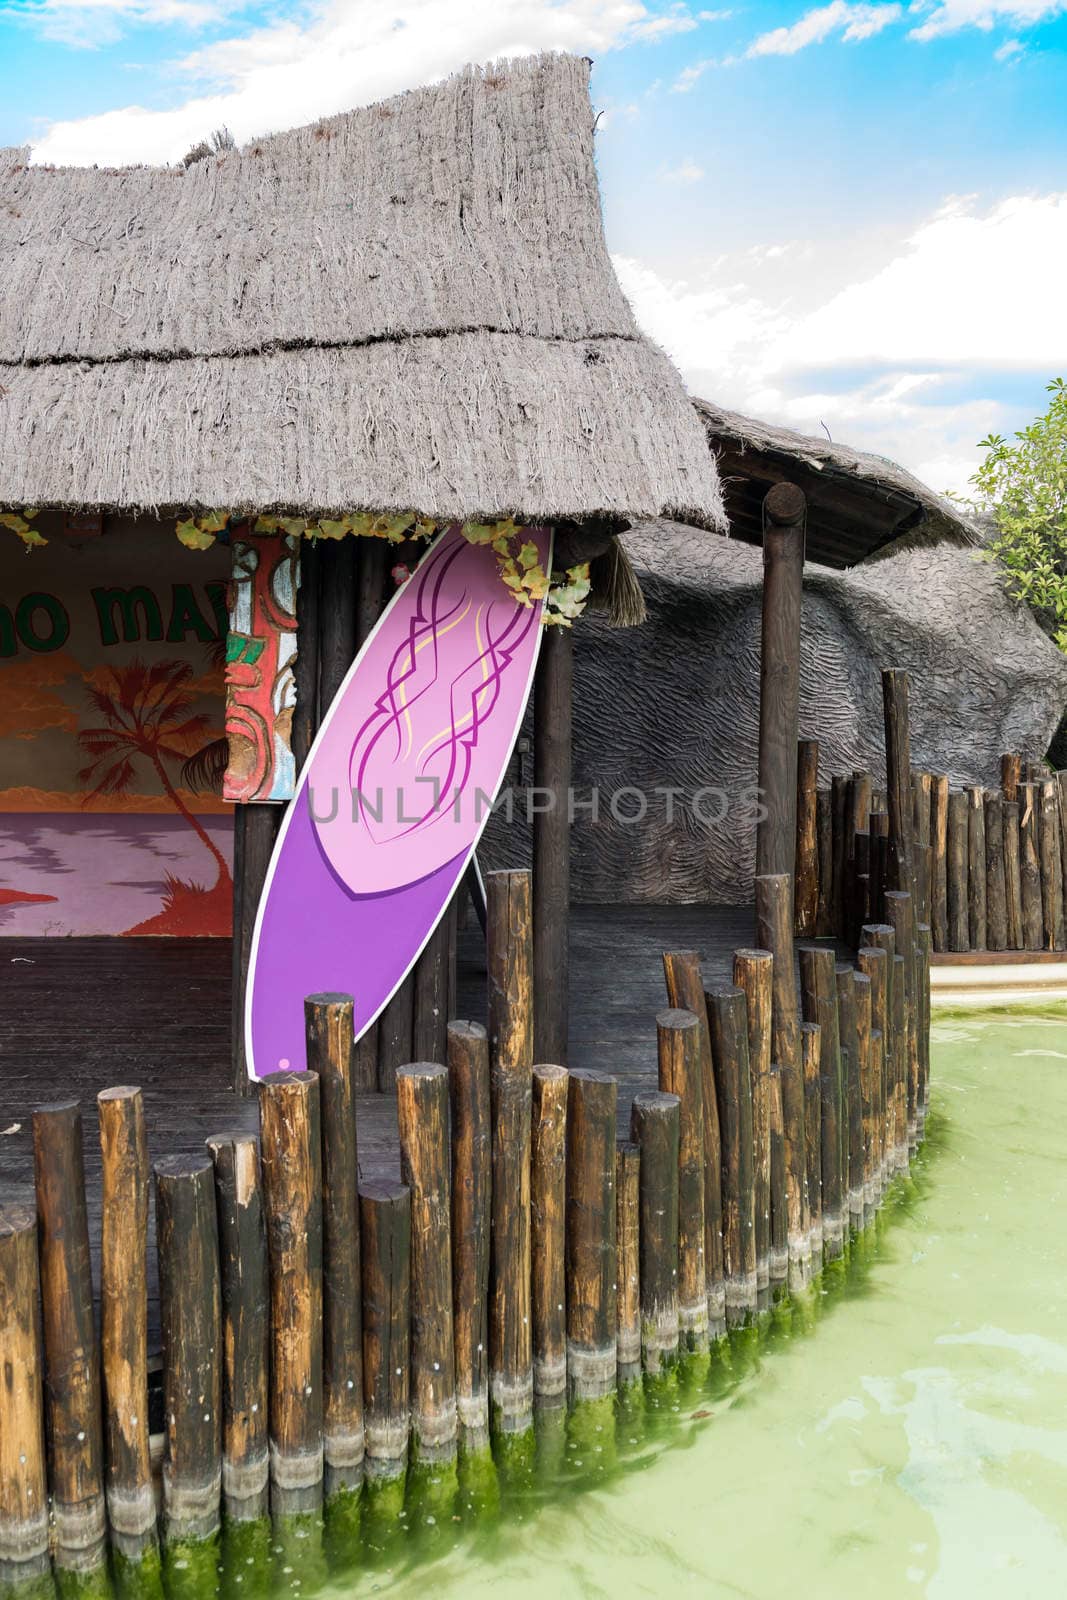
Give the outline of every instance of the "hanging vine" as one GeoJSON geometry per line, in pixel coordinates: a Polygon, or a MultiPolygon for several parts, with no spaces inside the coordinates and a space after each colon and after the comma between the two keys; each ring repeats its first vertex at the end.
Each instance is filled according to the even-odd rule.
{"type": "MultiPolygon", "coordinates": [[[[461,526],[464,537],[474,545],[488,545],[494,550],[502,582],[525,607],[545,601],[542,620],[546,625],[569,626],[584,611],[590,590],[589,563],[583,563],[561,571],[545,572],[535,544],[524,537],[524,530],[511,518],[492,523],[467,522],[461,526]]],[[[429,540],[442,524],[412,513],[383,515],[358,513],[336,519],[273,515],[258,516],[251,527],[254,534],[282,533],[315,539],[338,540],[350,535],[383,539],[395,545],[408,540],[429,540]]],[[[231,520],[229,513],[211,512],[178,520],[175,528],[180,541],[190,549],[208,549],[231,520]]]]}

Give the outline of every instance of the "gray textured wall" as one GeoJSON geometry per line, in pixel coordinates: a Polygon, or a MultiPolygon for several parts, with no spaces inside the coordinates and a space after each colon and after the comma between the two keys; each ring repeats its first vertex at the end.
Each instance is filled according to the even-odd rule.
{"type": "MultiPolygon", "coordinates": [[[[623,538],[649,602],[649,620],[639,629],[612,632],[593,614],[575,627],[575,788],[581,801],[595,782],[600,791],[600,820],[579,813],[573,832],[573,894],[576,901],[745,901],[750,893],[754,842],[751,790],[756,780],[761,553],[752,547],[674,524],[654,523],[636,528],[623,538]],[[610,796],[630,786],[648,794],[648,811],[641,823],[626,826],[611,815],[610,796]],[[729,809],[723,821],[714,821],[721,803],[707,793],[694,805],[692,797],[708,785],[727,791],[729,809]],[[651,792],[668,785],[685,791],[668,823],[666,797],[651,792]]],[[[801,673],[801,735],[820,739],[820,779],[859,767],[883,772],[880,669],[891,664],[910,672],[913,762],[963,782],[995,782],[1001,751],[1018,749],[1035,758],[1043,755],[1067,704],[1067,663],[1026,612],[1007,597],[992,566],[957,548],[938,546],[905,551],[842,574],[809,566],[805,586],[801,673]]],[[[529,858],[522,791],[516,791],[515,820],[491,819],[481,853],[485,866],[520,864],[529,858]]],[[[638,808],[635,797],[617,801],[620,812],[638,808]]]]}

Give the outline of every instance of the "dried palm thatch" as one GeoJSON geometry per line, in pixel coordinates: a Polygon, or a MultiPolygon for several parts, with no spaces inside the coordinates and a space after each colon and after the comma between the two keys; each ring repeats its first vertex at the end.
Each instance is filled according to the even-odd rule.
{"type": "Polygon", "coordinates": [[[54,169],[26,166],[25,152],[0,151],[0,503],[111,509],[286,509],[298,513],[413,510],[438,519],[674,516],[706,528],[723,527],[720,491],[702,429],[667,358],[640,335],[606,254],[594,164],[587,62],[568,56],[541,56],[489,70],[468,69],[446,83],[176,168],[54,169]]]}
{"type": "Polygon", "coordinates": [[[876,552],[887,554],[900,548],[899,540],[928,544],[943,540],[962,546],[980,545],[983,536],[966,511],[935,492],[903,468],[884,457],[821,438],[808,436],[730,411],[705,400],[693,401],[718,462],[731,533],[752,543],[762,542],[762,499],[774,482],[789,480],[803,489],[808,499],[807,551],[809,559],[837,567],[848,567],[876,552]]]}

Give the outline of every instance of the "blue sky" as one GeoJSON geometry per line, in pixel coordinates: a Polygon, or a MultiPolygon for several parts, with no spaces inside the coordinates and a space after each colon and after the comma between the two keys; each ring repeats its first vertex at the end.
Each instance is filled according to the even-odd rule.
{"type": "Polygon", "coordinates": [[[0,0],[0,144],[33,142],[36,159],[66,162],[170,160],[223,121],[241,140],[431,80],[468,61],[557,47],[591,54],[606,228],[619,273],[643,324],[676,358],[692,388],[727,405],[895,456],[939,488],[960,487],[976,462],[979,436],[1020,426],[1044,406],[1044,383],[1067,365],[1067,0],[954,0],[715,3],[638,0],[335,0],[243,6],[224,0],[0,0]]]}

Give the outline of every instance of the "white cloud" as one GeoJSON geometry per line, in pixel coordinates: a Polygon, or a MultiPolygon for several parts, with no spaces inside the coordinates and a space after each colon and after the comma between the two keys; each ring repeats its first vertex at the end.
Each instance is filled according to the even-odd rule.
{"type": "Polygon", "coordinates": [[[694,62],[682,70],[671,87],[673,93],[688,93],[705,73],[717,64],[713,59],[704,59],[694,62]]]}
{"type": "Polygon", "coordinates": [[[675,185],[688,186],[701,181],[705,175],[704,169],[688,158],[674,168],[661,171],[661,180],[675,185]]]}
{"type": "Polygon", "coordinates": [[[915,14],[926,14],[925,20],[911,30],[909,37],[923,41],[971,27],[986,31],[1005,24],[1015,27],[1031,26],[1067,13],[1067,0],[916,0],[910,9],[915,14]]]}
{"type": "Polygon", "coordinates": [[[833,34],[841,34],[845,41],[854,42],[875,36],[902,16],[901,4],[853,4],[843,0],[831,0],[830,4],[808,11],[794,24],[777,28],[759,36],[749,47],[746,53],[749,57],[776,55],[792,55],[812,44],[823,42],[833,34]]]}
{"type": "Polygon", "coordinates": [[[898,254],[868,280],[850,285],[797,325],[777,353],[778,364],[830,364],[843,361],[970,363],[977,360],[1011,366],[1061,364],[1067,356],[1067,302],[1063,297],[1062,264],[1067,254],[1067,193],[1008,198],[983,214],[971,200],[955,200],[903,242],[898,254]]]}
{"type": "Polygon", "coordinates": [[[114,41],[130,28],[179,25],[197,30],[243,8],[240,0],[10,0],[9,4],[0,4],[0,18],[12,18],[31,28],[43,38],[78,47],[92,47],[114,41]]]}
{"type": "MultiPolygon", "coordinates": [[[[134,105],[83,119],[52,124],[35,148],[33,160],[61,164],[114,164],[173,161],[211,129],[226,123],[240,143],[277,128],[296,125],[441,78],[470,61],[481,62],[555,49],[594,55],[635,43],[652,44],[667,34],[690,31],[696,24],[687,7],[646,5],[639,0],[496,0],[490,5],[467,0],[320,0],[306,21],[279,19],[208,45],[179,64],[192,93],[174,109],[158,111],[134,105]]],[[[215,0],[88,0],[113,7],[212,4],[215,0]]]]}
{"type": "Polygon", "coordinates": [[[667,12],[653,15],[632,25],[632,37],[637,40],[654,41],[664,37],[695,30],[699,21],[691,15],[686,4],[672,4],[667,12]]]}
{"type": "Polygon", "coordinates": [[[1017,57],[1025,52],[1025,47],[1020,39],[1014,38],[1006,41],[994,52],[994,58],[998,61],[1007,61],[1017,57]]]}
{"type": "MultiPolygon", "coordinates": [[[[720,259],[698,280],[670,279],[633,259],[616,259],[616,270],[642,325],[676,360],[692,389],[737,409],[818,435],[825,424],[835,439],[897,458],[938,490],[962,488],[978,463],[977,438],[1020,424],[995,397],[1005,370],[1051,375],[1067,368],[1067,312],[1059,279],[1067,247],[1067,194],[1009,198],[984,211],[971,200],[954,200],[883,254],[883,265],[827,294],[824,285],[841,260],[840,242],[773,244],[720,259]]],[[[1034,411],[1044,402],[1038,385],[1034,411]]]]}

